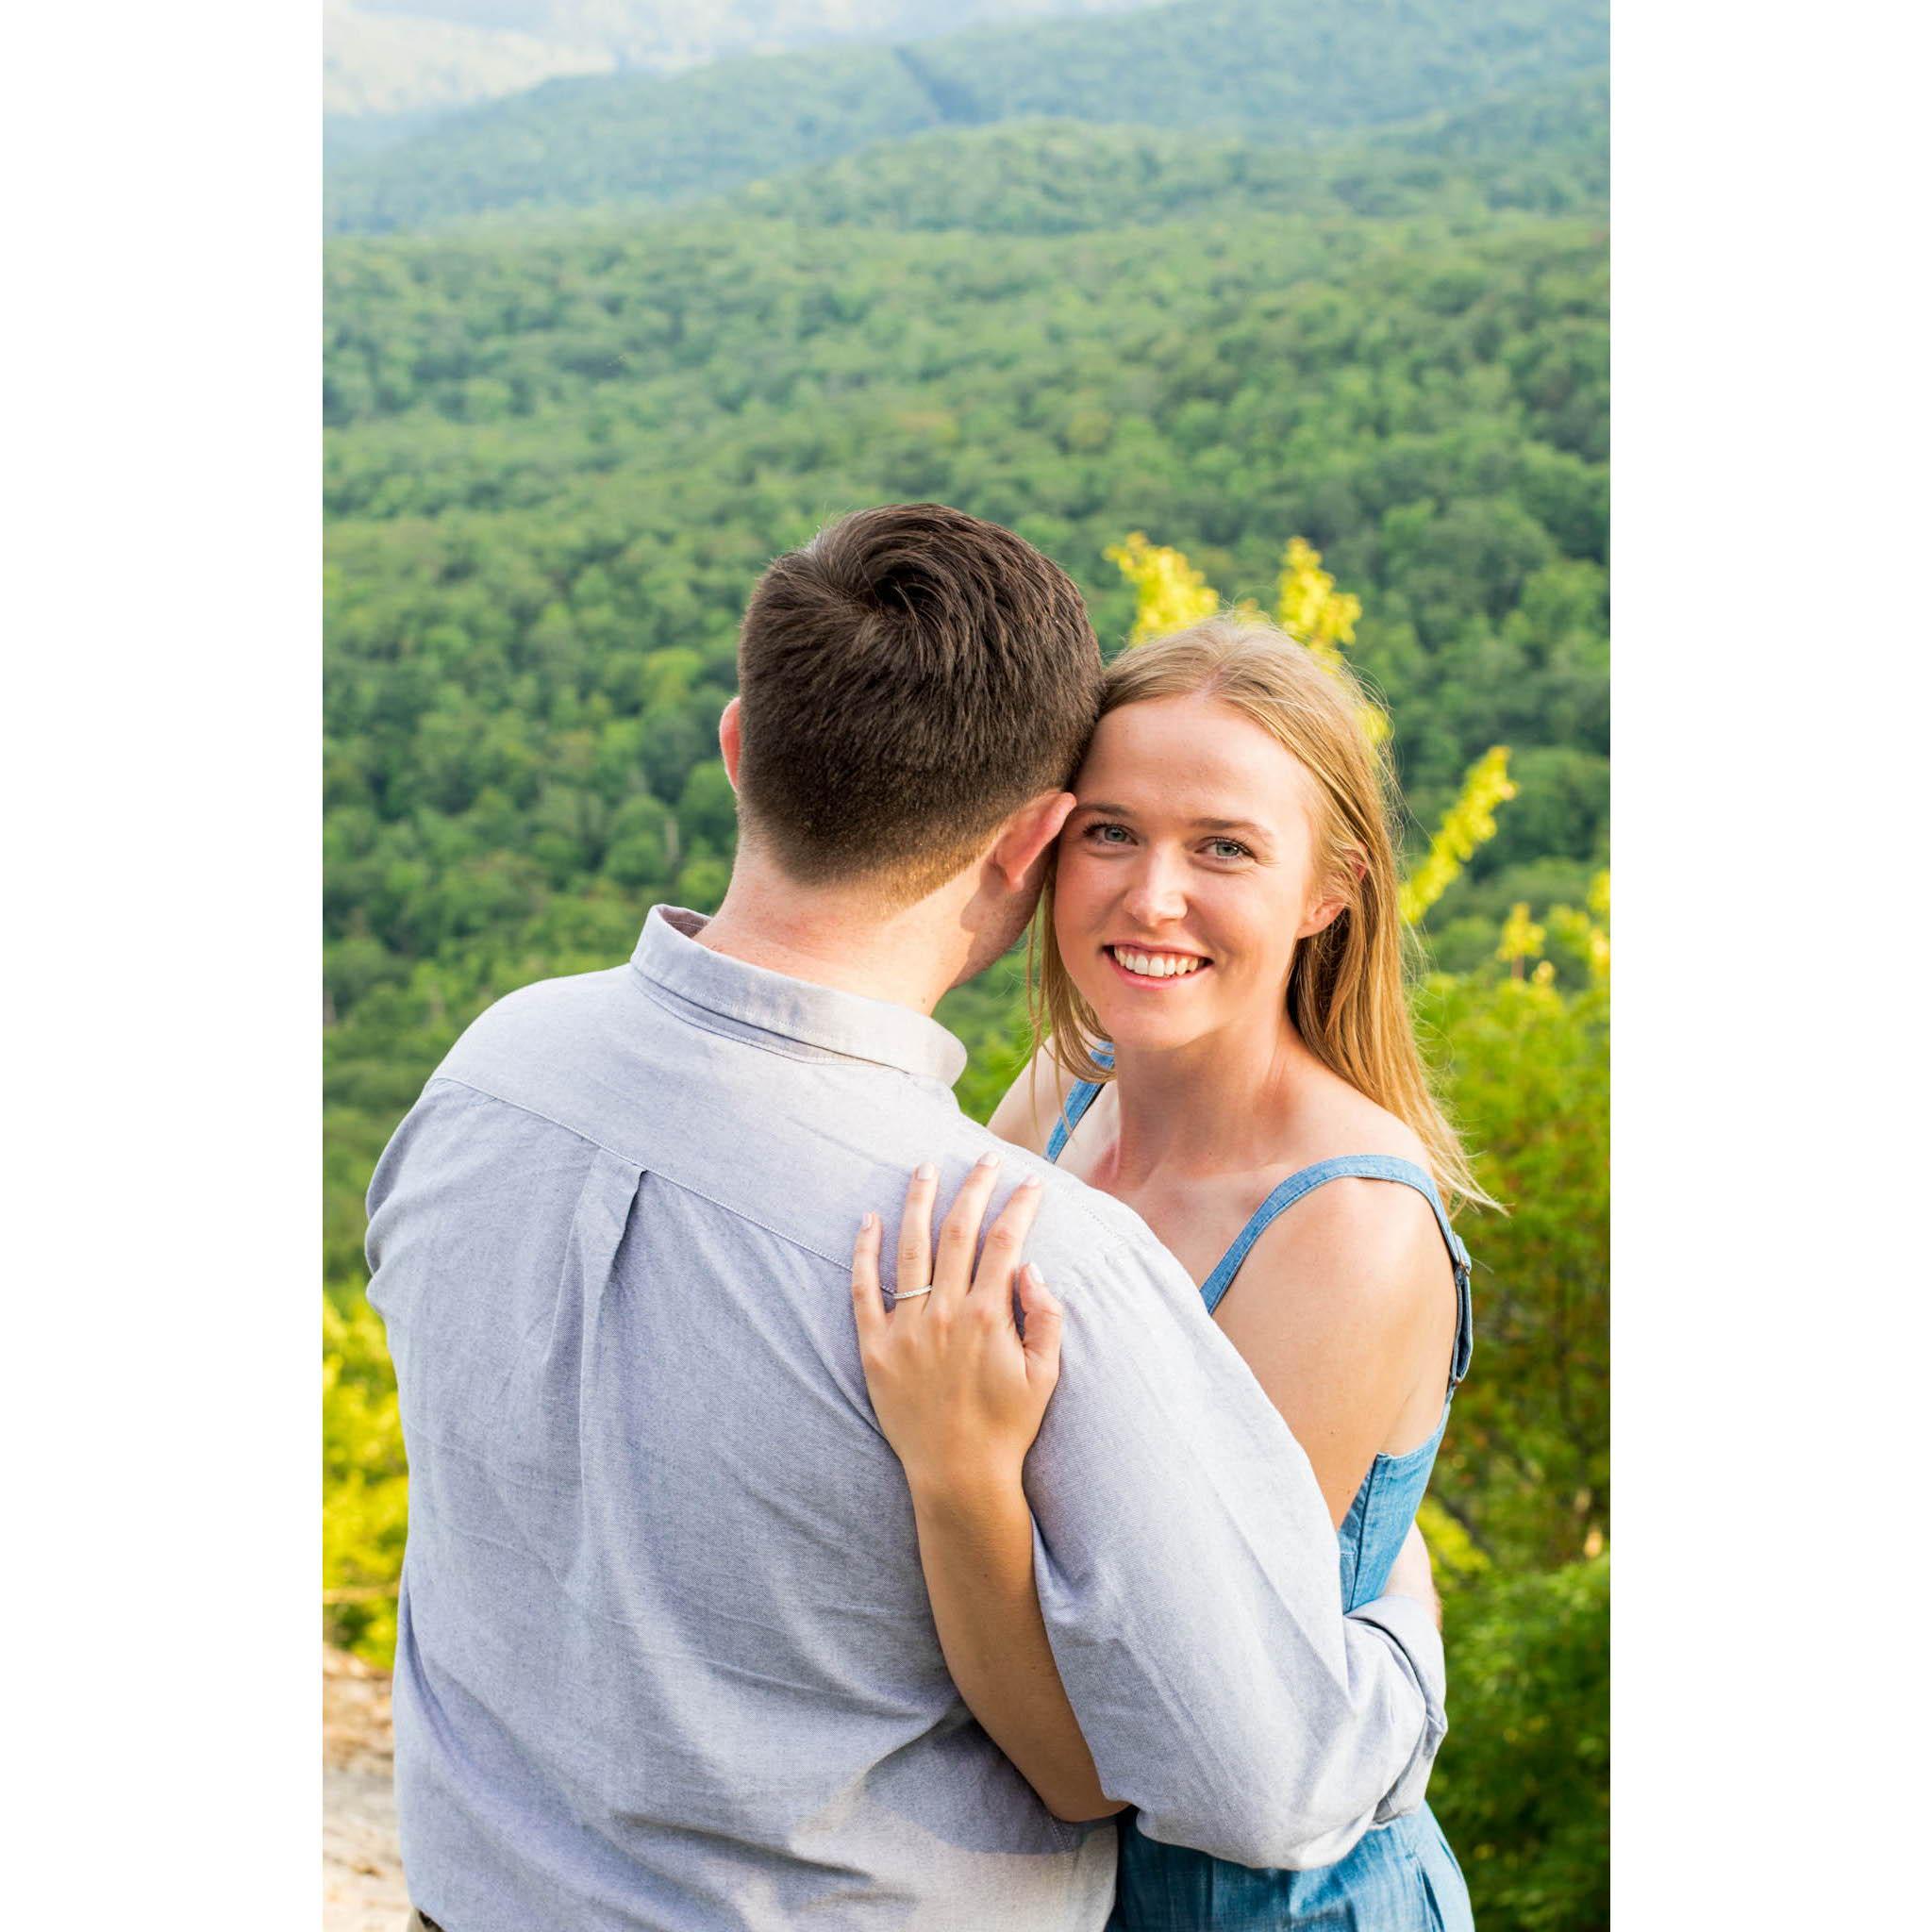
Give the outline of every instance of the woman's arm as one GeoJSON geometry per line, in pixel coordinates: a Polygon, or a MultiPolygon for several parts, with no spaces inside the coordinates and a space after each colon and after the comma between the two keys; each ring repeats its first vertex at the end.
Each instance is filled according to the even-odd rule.
{"type": "Polygon", "coordinates": [[[1022,1183],[990,1231],[975,1272],[973,1248],[998,1174],[997,1156],[988,1155],[965,1181],[941,1228],[935,1259],[929,1229],[938,1179],[928,1163],[908,1188],[897,1252],[897,1281],[907,1289],[931,1280],[932,1291],[885,1307],[879,1281],[880,1223],[869,1214],[855,1245],[851,1286],[866,1378],[881,1428],[906,1466],[934,1619],[949,1672],[968,1707],[1055,1816],[1074,1823],[1124,1809],[1106,1797],[1052,1656],[1033,1576],[1033,1526],[1020,1474],[1058,1377],[1059,1308],[1030,1267],[1016,1279],[1026,1333],[1016,1326],[1012,1306],[1020,1252],[1039,1202],[1038,1183],[1022,1183]]]}
{"type": "Polygon", "coordinates": [[[955,1484],[913,1492],[922,1562],[946,1666],[970,1710],[1057,1818],[1072,1823],[1097,1819],[1125,1808],[1107,1798],[1059,1676],[1041,1617],[1033,1572],[1033,1519],[1017,1479],[974,1492],[955,1484]]]}
{"type": "Polygon", "coordinates": [[[1453,1273],[1435,1219],[1422,1196],[1406,1187],[1366,1178],[1333,1180],[1274,1222],[1257,1242],[1215,1316],[1308,1457],[1335,1524],[1342,1523],[1377,1452],[1399,1453],[1426,1440],[1438,1424],[1447,1386],[1456,1316],[1453,1273]]]}

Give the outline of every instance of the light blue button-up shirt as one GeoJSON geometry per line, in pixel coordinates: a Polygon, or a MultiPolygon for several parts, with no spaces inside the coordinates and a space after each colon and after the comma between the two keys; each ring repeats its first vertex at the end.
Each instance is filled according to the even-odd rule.
{"type": "MultiPolygon", "coordinates": [[[[412,1479],[394,1687],[398,1807],[405,1864],[415,1902],[451,1932],[791,1932],[801,1926],[1091,1932],[1108,1915],[1116,1828],[1057,1823],[962,1707],[929,1615],[906,1480],[870,1409],[849,1304],[849,1249],[865,1208],[893,1212],[911,1165],[934,1158],[947,1195],[993,1139],[957,1108],[960,1043],[921,1013],[760,970],[696,944],[694,915],[656,908],[629,966],[531,986],[495,1004],[459,1040],[390,1143],[371,1187],[371,1298],[389,1325],[412,1479]]],[[[1150,1834],[1252,1864],[1324,1863],[1419,1799],[1442,1726],[1441,1641],[1421,1606],[1396,1598],[1341,1614],[1333,1526],[1307,1459],[1175,1263],[1127,1208],[1025,1154],[1008,1149],[1002,1190],[1037,1172],[1045,1194],[1027,1249],[1065,1308],[1061,1381],[1027,1465],[1040,1593],[1057,1660],[1108,1794],[1133,1802],[1150,1834]]]]}

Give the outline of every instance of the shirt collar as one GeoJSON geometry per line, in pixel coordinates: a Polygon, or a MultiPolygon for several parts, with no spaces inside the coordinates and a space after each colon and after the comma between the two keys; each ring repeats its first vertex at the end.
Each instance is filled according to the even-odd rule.
{"type": "Polygon", "coordinates": [[[698,944],[696,935],[708,924],[704,915],[658,904],[648,914],[631,963],[641,976],[695,1007],[763,1031],[848,1058],[881,1064],[952,1088],[965,1068],[969,1055],[959,1040],[936,1021],[905,1006],[816,984],[754,965],[698,944]]]}

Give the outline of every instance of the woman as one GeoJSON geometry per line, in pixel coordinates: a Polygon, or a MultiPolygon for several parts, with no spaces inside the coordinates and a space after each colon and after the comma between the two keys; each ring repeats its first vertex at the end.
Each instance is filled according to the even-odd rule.
{"type": "MultiPolygon", "coordinates": [[[[1051,1036],[992,1117],[993,1130],[1132,1206],[1199,1284],[1206,1304],[1305,1448],[1337,1524],[1344,1607],[1375,1598],[1408,1536],[1471,1347],[1467,1257],[1438,1191],[1484,1200],[1428,1089],[1406,1006],[1387,776],[1352,683],[1271,626],[1221,618],[1128,652],[1114,663],[1041,909],[1041,991],[1051,1036]]],[[[897,1256],[899,1281],[940,1284],[884,1307],[878,1284],[879,1220],[870,1215],[855,1249],[854,1293],[875,1413],[908,1471],[939,1633],[961,1696],[1051,1806],[1073,1817],[1122,1809],[1104,1797],[1054,1665],[1030,1583],[988,1587],[999,1560],[953,1497],[993,1482],[1012,1492],[1057,1374],[1058,1305],[1031,1271],[1022,1277],[1023,1342],[1002,1294],[981,1305],[1006,1318],[962,1323],[974,1241],[995,1175],[983,1165],[960,1191],[928,1274],[934,1179],[923,1169],[908,1191],[897,1256]]],[[[1427,1810],[1368,1834],[1340,1863],[1312,1872],[1256,1871],[1121,1831],[1117,1932],[1197,1932],[1203,1927],[1446,1928],[1471,1924],[1464,1883],[1427,1810]]],[[[992,1247],[1009,1256],[1030,1221],[1039,1190],[1023,1186],[1001,1215],[992,1247]]]]}

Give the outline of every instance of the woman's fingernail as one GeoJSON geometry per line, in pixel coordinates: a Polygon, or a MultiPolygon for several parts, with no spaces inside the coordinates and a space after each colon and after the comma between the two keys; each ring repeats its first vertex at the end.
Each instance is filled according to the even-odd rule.
{"type": "Polygon", "coordinates": [[[874,1212],[867,1211],[863,1217],[862,1224],[862,1231],[869,1233],[873,1231],[877,1224],[877,1218],[874,1212]]]}
{"type": "Polygon", "coordinates": [[[981,1156],[976,1165],[983,1169],[993,1169],[1002,1165],[1002,1157],[995,1151],[990,1150],[981,1156]]]}
{"type": "Polygon", "coordinates": [[[935,1180],[937,1176],[937,1168],[933,1162],[927,1161],[920,1164],[915,1171],[915,1178],[924,1181],[935,1180]]]}
{"type": "Polygon", "coordinates": [[[1021,1190],[1038,1190],[1041,1184],[1041,1176],[1037,1174],[1027,1174],[1020,1184],[1021,1190]]]}

